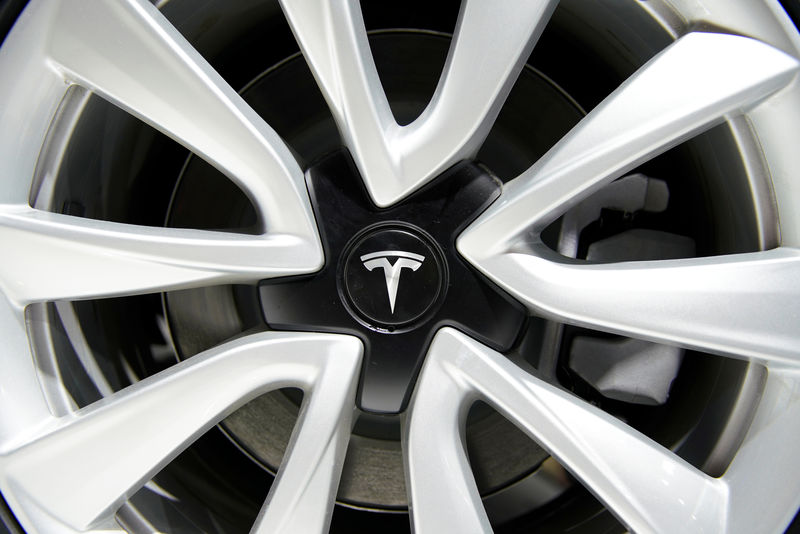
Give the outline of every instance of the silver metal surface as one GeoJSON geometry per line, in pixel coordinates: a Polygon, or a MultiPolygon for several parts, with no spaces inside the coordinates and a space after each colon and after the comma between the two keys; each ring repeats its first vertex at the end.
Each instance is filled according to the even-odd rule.
{"type": "Polygon", "coordinates": [[[742,113],[794,81],[800,64],[790,56],[750,39],[730,35],[690,33],[653,59],[603,102],[529,170],[506,186],[500,199],[478,218],[458,239],[458,250],[483,272],[538,313],[563,321],[639,338],[724,354],[770,361],[796,362],[798,343],[794,317],[798,315],[797,278],[800,256],[797,249],[785,247],[759,253],[647,263],[634,262],[598,265],[579,265],[558,256],[540,242],[537,233],[570,207],[637,164],[733,114],[742,113]],[[663,97],[652,99],[657,87],[663,97]]]}
{"type": "Polygon", "coordinates": [[[382,207],[394,204],[459,160],[473,156],[488,133],[511,87],[557,4],[556,0],[506,0],[501,8],[483,0],[464,0],[443,75],[429,105],[415,121],[403,127],[396,123],[390,109],[371,55],[359,4],[356,0],[282,0],[281,4],[297,39],[323,93],[374,202],[382,207]]]}
{"type": "Polygon", "coordinates": [[[426,258],[422,255],[400,251],[389,250],[367,254],[360,257],[364,267],[369,271],[379,268],[383,271],[385,279],[391,312],[394,313],[395,303],[397,294],[399,287],[400,276],[404,267],[416,272],[426,258]],[[390,263],[390,258],[394,258],[394,263],[390,263]]]}
{"type": "Polygon", "coordinates": [[[126,109],[189,148],[225,173],[248,193],[258,209],[267,233],[260,236],[237,236],[188,230],[146,228],[87,220],[31,209],[27,203],[31,169],[38,159],[29,146],[16,148],[21,142],[40,147],[42,138],[32,141],[47,129],[45,117],[19,115],[18,109],[4,107],[1,118],[5,123],[2,164],[3,191],[0,195],[0,237],[20,251],[2,265],[0,288],[20,306],[35,301],[138,293],[168,288],[192,287],[316,271],[324,262],[301,170],[279,137],[148,2],[137,0],[114,2],[94,1],[33,2],[17,29],[27,62],[18,66],[13,44],[4,48],[0,61],[18,79],[13,88],[3,88],[3,101],[32,97],[13,93],[35,90],[41,104],[36,113],[52,114],[70,84],[83,86],[126,109]],[[46,280],[58,281],[48,287],[46,280]]]}
{"type": "Polygon", "coordinates": [[[645,65],[593,110],[555,146],[532,167],[506,185],[502,197],[461,235],[458,249],[475,262],[525,239],[530,231],[541,231],[561,214],[599,188],[639,164],[724,120],[729,115],[738,115],[794,81],[800,66],[796,59],[762,43],[744,37],[707,33],[690,33],[677,41],[645,65]]]}
{"type": "Polygon", "coordinates": [[[407,451],[407,477],[416,532],[491,532],[472,478],[461,440],[466,409],[477,397],[484,400],[517,424],[544,447],[588,487],[634,532],[720,532],[725,526],[726,489],[723,482],[708,476],[610,415],[522,371],[502,356],[453,329],[441,329],[433,342],[413,397],[404,438],[407,451]],[[447,414],[451,424],[442,424],[442,414],[447,414]],[[438,445],[434,448],[429,445],[433,438],[438,445]]]}
{"type": "Polygon", "coordinates": [[[288,453],[253,532],[325,531],[329,522],[352,419],[356,385],[361,358],[361,342],[349,336],[315,334],[263,333],[241,338],[196,356],[72,414],[44,419],[26,434],[4,442],[0,462],[0,487],[24,526],[35,532],[82,531],[112,523],[116,508],[198,436],[240,406],[264,392],[285,387],[301,387],[307,395],[288,453]]]}
{"type": "MultiPolygon", "coordinates": [[[[756,448],[780,435],[789,436],[800,429],[798,388],[770,395],[755,417],[755,433],[723,478],[712,478],[653,441],[608,414],[517,368],[508,359],[453,329],[444,328],[435,337],[413,397],[404,434],[407,475],[415,532],[491,532],[468,466],[462,439],[466,409],[476,399],[485,400],[537,440],[581,481],[633,532],[777,532],[791,517],[795,508],[785,511],[786,501],[795,502],[796,479],[790,479],[769,507],[771,514],[754,513],[746,503],[758,499],[763,487],[749,482],[766,483],[769,476],[781,476],[773,470],[786,459],[771,457],[756,448]],[[445,413],[451,424],[441,424],[445,413]],[[772,413],[780,405],[780,414],[772,413]]],[[[770,382],[784,386],[798,374],[794,371],[771,374],[770,382]]],[[[785,443],[775,445],[782,450],[789,449],[785,443]]],[[[790,473],[793,477],[799,468],[792,467],[790,473]]]]}
{"type": "MultiPolygon", "coordinates": [[[[301,170],[288,149],[277,135],[242,99],[161,14],[148,2],[141,0],[110,2],[106,0],[68,0],[49,4],[54,23],[47,29],[44,53],[49,67],[59,72],[67,82],[83,86],[122,107],[173,138],[216,167],[243,188],[258,208],[268,231],[289,234],[308,239],[313,247],[316,230],[301,170]]],[[[313,258],[313,249],[304,252],[313,258]]]]}
{"type": "MultiPolygon", "coordinates": [[[[707,475],[621,421],[513,365],[508,359],[453,329],[442,329],[435,337],[405,417],[403,443],[414,532],[491,532],[465,453],[463,426],[470,403],[482,398],[525,431],[586,486],[633,532],[781,532],[800,506],[800,462],[796,461],[800,421],[800,209],[796,131],[800,118],[797,78],[800,37],[776,1],[652,0],[642,6],[679,39],[634,74],[534,166],[506,186],[500,199],[458,239],[458,248],[471,263],[538,314],[586,327],[749,360],[766,367],[766,382],[750,428],[727,471],[719,479],[707,475]],[[538,232],[594,191],[666,149],[725,121],[734,121],[758,147],[780,218],[780,247],[756,253],[665,261],[583,264],[562,257],[540,243],[538,232]],[[719,29],[727,33],[690,33],[699,27],[719,29]]],[[[142,0],[32,0],[0,51],[0,84],[0,239],[6,252],[0,264],[0,490],[29,532],[121,531],[114,514],[131,494],[203,432],[239,406],[268,390],[292,386],[306,391],[301,416],[274,486],[252,532],[319,532],[327,529],[349,436],[362,347],[354,337],[320,334],[260,333],[223,344],[75,412],[55,411],[43,390],[59,385],[32,356],[27,326],[38,320],[33,303],[135,294],[312,272],[323,264],[322,252],[300,169],[286,146],[151,4],[142,0]],[[147,122],[207,160],[242,188],[257,207],[265,233],[256,236],[136,226],[70,217],[30,207],[31,187],[60,106],[75,84],[90,90],[147,122]]],[[[430,105],[414,123],[400,127],[393,118],[372,61],[358,1],[284,0],[282,6],[375,203],[388,207],[455,162],[475,154],[557,2],[465,0],[445,69],[430,105]]],[[[57,304],[69,321],[69,303],[57,304]]]]}

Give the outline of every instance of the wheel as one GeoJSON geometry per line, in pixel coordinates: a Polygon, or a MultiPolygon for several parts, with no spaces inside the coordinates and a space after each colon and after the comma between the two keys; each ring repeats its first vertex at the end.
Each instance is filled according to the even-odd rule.
{"type": "Polygon", "coordinates": [[[795,149],[800,113],[798,3],[748,0],[554,0],[358,2],[354,0],[29,0],[0,4],[0,153],[0,290],[0,518],[10,532],[531,532],[784,532],[800,507],[800,464],[794,459],[800,436],[800,179],[800,153],[795,149]]]}

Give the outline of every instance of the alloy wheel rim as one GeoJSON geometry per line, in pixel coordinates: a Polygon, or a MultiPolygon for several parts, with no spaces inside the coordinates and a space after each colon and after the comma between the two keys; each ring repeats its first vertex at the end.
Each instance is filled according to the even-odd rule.
{"type": "MultiPolygon", "coordinates": [[[[773,531],[787,524],[797,507],[799,476],[790,451],[798,423],[796,340],[793,335],[796,250],[794,156],[780,137],[796,119],[797,35],[775,4],[754,8],[759,24],[741,22],[754,13],[709,2],[702,14],[692,2],[654,3],[649,7],[680,39],[635,75],[538,164],[506,186],[500,199],[460,236],[458,247],[476,268],[538,313],[596,328],[752,360],[768,369],[764,390],[747,437],[724,476],[711,478],[620,422],[511,365],[503,356],[448,328],[435,336],[415,390],[403,438],[415,530],[485,531],[490,529],[457,433],[467,403],[481,397],[522,427],[596,493],[622,522],[635,531],[710,530],[773,531]],[[748,255],[685,260],[654,266],[575,266],[563,262],[529,236],[597,186],[664,148],[723,119],[743,137],[751,127],[761,141],[781,219],[780,247],[748,255]],[[664,489],[613,462],[622,447],[640,465],[659,465],[664,489]],[[634,295],[620,303],[620,315],[599,304],[620,296],[585,298],[592,290],[623,285],[634,295]],[[685,20],[704,22],[757,37],[761,42],[730,35],[690,33],[685,20]],[[656,104],[643,96],[680,73],[669,101],[656,104]],[[624,108],[644,103],[653,121],[626,124],[624,108]],[[665,300],[664,318],[643,313],[638,303],[665,300]],[[669,291],[651,289],[649,268],[665,273],[669,291]],[[700,300],[685,286],[687,278],[707,291],[700,300]],[[458,467],[446,477],[431,477],[442,463],[458,467]],[[777,494],[760,491],[774,478],[784,484],[777,494]],[[738,283],[745,291],[729,294],[738,283]]],[[[260,391],[289,384],[306,390],[303,415],[275,485],[253,531],[323,530],[328,523],[349,428],[361,350],[359,342],[342,335],[265,333],[226,344],[76,413],[54,410],[58,388],[44,382],[28,347],[25,307],[36,302],[145,292],[315,272],[324,261],[300,169],[281,140],[148,3],[133,1],[117,4],[32,4],[0,53],[0,71],[12,70],[19,84],[0,87],[3,102],[35,101],[44,104],[20,114],[7,107],[0,136],[3,175],[11,177],[4,186],[0,231],[16,253],[0,272],[5,296],[0,313],[7,346],[2,352],[4,404],[0,405],[0,444],[3,493],[25,527],[37,530],[119,528],[112,516],[133,490],[200,432],[260,391]],[[82,220],[33,208],[47,199],[30,200],[31,182],[47,180],[39,154],[54,119],[83,94],[71,84],[93,90],[172,135],[217,166],[249,193],[267,230],[260,236],[223,236],[199,230],[154,229],[82,220]],[[135,442],[158,399],[198,394],[199,375],[225,372],[206,412],[186,419],[150,448],[145,447],[123,466],[109,452],[135,442]],[[184,91],[149,94],[119,64],[140,65],[148,58],[148,69],[131,68],[138,76],[169,77],[180,71],[184,91]],[[32,264],[47,249],[75,274],[66,280],[46,260],[32,264]],[[238,140],[235,152],[208,133],[220,125],[238,140]],[[137,45],[106,52],[110,34],[137,45]],[[262,350],[274,355],[270,365],[257,363],[262,350]],[[83,12],[108,24],[88,26],[83,12]],[[306,361],[293,361],[299,352],[314,354],[306,361]],[[201,101],[210,113],[191,113],[201,101]],[[322,443],[310,434],[330,436],[322,443]]],[[[284,7],[374,199],[380,205],[391,205],[476,148],[555,4],[519,2],[500,17],[487,17],[479,4],[467,2],[451,62],[455,82],[445,86],[419,124],[398,133],[381,99],[379,79],[371,70],[356,2],[306,12],[288,1],[284,7]],[[454,122],[449,105],[476,107],[458,79],[475,55],[464,52],[490,35],[492,23],[504,28],[507,49],[484,98],[492,104],[453,138],[445,135],[454,122]],[[324,57],[331,46],[343,63],[333,66],[324,57]],[[403,154],[396,166],[384,154],[403,154]]]]}

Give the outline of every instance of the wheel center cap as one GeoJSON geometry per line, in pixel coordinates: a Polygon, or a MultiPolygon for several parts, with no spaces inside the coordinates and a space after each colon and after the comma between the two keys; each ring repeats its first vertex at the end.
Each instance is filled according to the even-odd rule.
{"type": "Polygon", "coordinates": [[[346,306],[355,317],[373,329],[393,331],[411,326],[434,310],[440,301],[446,286],[446,270],[444,257],[433,240],[422,230],[412,225],[400,223],[384,223],[366,229],[352,240],[343,256],[344,260],[340,270],[341,293],[346,306]]]}
{"type": "Polygon", "coordinates": [[[258,289],[265,322],[274,330],[326,332],[358,336],[364,347],[364,361],[356,402],[362,410],[378,414],[399,414],[405,409],[418,371],[437,329],[451,325],[500,352],[510,349],[526,321],[525,308],[481,276],[462,259],[454,245],[461,230],[500,195],[501,184],[477,165],[467,162],[457,164],[420,191],[385,209],[374,206],[349,155],[343,151],[334,153],[312,166],[305,174],[327,262],[320,271],[311,275],[265,280],[258,289]]]}

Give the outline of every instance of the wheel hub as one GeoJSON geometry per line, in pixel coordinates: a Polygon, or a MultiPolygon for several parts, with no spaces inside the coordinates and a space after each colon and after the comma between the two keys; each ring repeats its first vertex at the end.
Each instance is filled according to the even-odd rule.
{"type": "Polygon", "coordinates": [[[386,414],[398,413],[405,409],[414,379],[435,331],[444,326],[454,326],[500,351],[508,350],[517,338],[526,317],[523,307],[467,265],[454,248],[458,233],[500,195],[501,184],[477,165],[462,162],[443,174],[432,185],[392,208],[379,209],[369,200],[355,166],[344,153],[334,153],[307,171],[307,181],[324,246],[326,263],[321,271],[310,277],[294,277],[264,282],[259,289],[265,320],[274,329],[348,333],[360,337],[366,348],[358,399],[359,407],[365,411],[386,414]]]}

